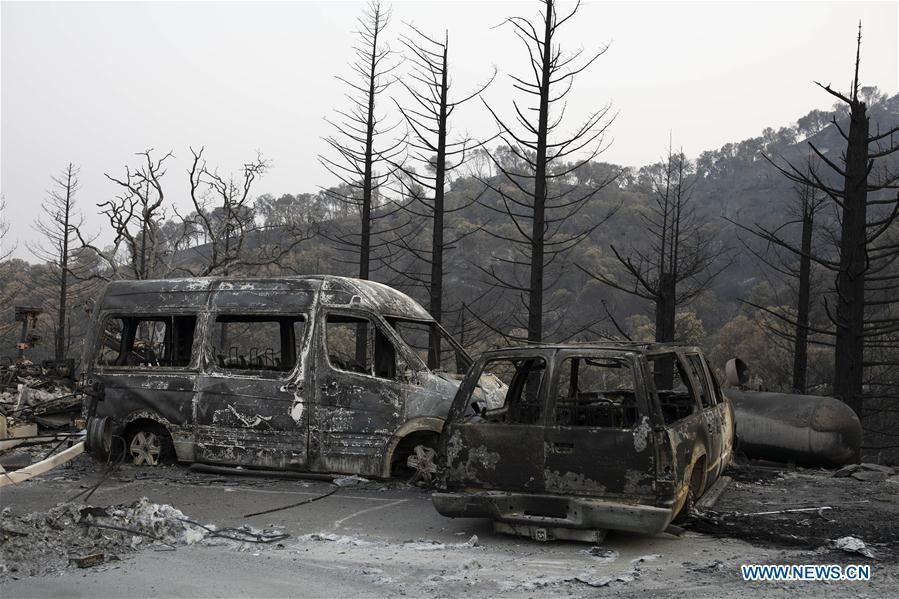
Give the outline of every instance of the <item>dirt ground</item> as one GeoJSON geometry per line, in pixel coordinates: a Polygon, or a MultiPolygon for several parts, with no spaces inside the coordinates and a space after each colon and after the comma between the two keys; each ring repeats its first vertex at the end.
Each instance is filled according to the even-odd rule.
{"type": "Polygon", "coordinates": [[[443,518],[434,511],[425,490],[394,483],[348,481],[339,488],[331,483],[202,474],[177,466],[146,469],[124,466],[109,473],[85,456],[31,481],[0,490],[0,594],[4,597],[115,597],[186,596],[209,597],[358,596],[494,597],[498,596],[735,597],[894,596],[899,572],[899,475],[875,482],[831,477],[832,472],[755,463],[731,466],[732,482],[713,508],[687,523],[681,535],[665,533],[652,538],[611,532],[601,546],[564,542],[542,543],[495,533],[487,520],[443,518]],[[740,564],[860,564],[872,564],[870,582],[745,582],[740,575],[740,564]],[[832,541],[849,535],[861,539],[874,558],[833,548],[832,541]],[[95,565],[72,560],[103,553],[95,565]],[[808,508],[827,509],[771,514],[757,513],[808,508]],[[100,479],[104,482],[85,500],[100,479]]]}

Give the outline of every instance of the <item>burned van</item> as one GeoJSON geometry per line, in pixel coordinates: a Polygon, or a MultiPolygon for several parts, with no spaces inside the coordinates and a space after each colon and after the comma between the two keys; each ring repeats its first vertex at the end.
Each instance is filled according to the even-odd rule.
{"type": "Polygon", "coordinates": [[[461,377],[471,363],[464,350],[413,299],[380,283],[332,276],[311,276],[270,279],[204,278],[111,282],[97,302],[84,359],[88,449],[99,457],[122,451],[137,464],[157,464],[169,454],[179,461],[328,473],[348,473],[387,478],[401,469],[428,479],[435,470],[433,449],[461,377]]]}
{"type": "Polygon", "coordinates": [[[734,434],[733,410],[698,348],[661,344],[581,344],[536,346],[487,352],[475,362],[457,393],[441,436],[437,493],[432,498],[438,512],[449,517],[481,517],[493,519],[497,531],[528,536],[539,540],[558,539],[598,541],[610,529],[652,534],[662,531],[709,488],[730,461],[734,434]],[[489,371],[507,385],[504,399],[498,407],[489,407],[480,400],[479,381],[489,371]]]}

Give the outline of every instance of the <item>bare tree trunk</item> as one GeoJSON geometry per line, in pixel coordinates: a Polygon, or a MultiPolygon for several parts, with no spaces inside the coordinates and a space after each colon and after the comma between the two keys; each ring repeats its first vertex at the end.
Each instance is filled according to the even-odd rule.
{"type": "Polygon", "coordinates": [[[844,190],[840,247],[840,265],[836,283],[836,299],[837,305],[835,317],[836,334],[834,395],[844,401],[860,416],[862,411],[865,283],[865,275],[867,267],[867,186],[868,164],[868,122],[865,104],[857,101],[851,104],[849,131],[845,162],[844,190]]]}
{"type": "Polygon", "coordinates": [[[53,348],[55,359],[60,360],[65,358],[67,345],[67,322],[68,296],[70,292],[69,275],[73,274],[69,255],[73,236],[77,235],[83,219],[75,204],[75,196],[79,186],[78,177],[79,169],[70,162],[59,175],[52,178],[54,185],[41,205],[41,214],[34,223],[34,230],[43,238],[37,243],[28,245],[35,257],[59,268],[58,274],[49,268],[49,277],[58,295],[44,298],[47,312],[55,315],[53,338],[53,348]]]}
{"type": "Polygon", "coordinates": [[[68,284],[69,237],[71,228],[70,218],[71,214],[74,170],[74,165],[70,163],[65,172],[66,179],[65,188],[65,210],[61,216],[63,220],[61,224],[62,229],[61,244],[61,249],[59,257],[60,277],[59,285],[60,289],[58,309],[58,317],[55,348],[55,360],[61,360],[65,357],[66,341],[66,319],[68,284]]]}
{"type": "Polygon", "coordinates": [[[656,302],[656,333],[655,338],[657,342],[670,342],[675,340],[675,329],[676,309],[677,305],[676,298],[676,280],[674,275],[670,273],[664,273],[660,275],[659,284],[659,293],[656,302]]]}
{"type": "MultiPolygon", "coordinates": [[[[805,394],[807,390],[807,360],[810,304],[811,264],[812,241],[814,220],[814,214],[813,197],[806,196],[803,200],[803,224],[801,242],[801,251],[798,280],[797,318],[795,330],[795,342],[794,349],[792,386],[794,393],[805,394]]],[[[806,193],[813,193],[809,188],[806,193]]]]}
{"type": "MultiPolygon", "coordinates": [[[[443,267],[445,198],[446,154],[448,75],[448,38],[444,44],[442,61],[443,65],[440,92],[440,110],[438,122],[437,151],[437,160],[435,178],[434,210],[432,232],[432,245],[429,312],[437,322],[441,322],[443,309],[443,267]]],[[[429,339],[428,367],[432,369],[438,368],[440,364],[440,335],[432,328],[429,339]]]]}
{"type": "Polygon", "coordinates": [[[374,25],[369,77],[368,99],[363,180],[363,200],[361,208],[361,229],[359,267],[359,278],[365,280],[369,279],[370,275],[371,233],[372,187],[373,149],[375,122],[375,88],[377,72],[377,46],[378,38],[381,28],[379,21],[380,13],[376,11],[374,25]]]}
{"type": "Polygon", "coordinates": [[[552,59],[552,29],[554,13],[553,6],[548,3],[545,15],[545,22],[543,50],[541,65],[540,93],[535,171],[533,215],[531,238],[530,283],[528,309],[528,342],[538,343],[543,340],[544,243],[545,233],[546,181],[548,121],[552,59]]]}

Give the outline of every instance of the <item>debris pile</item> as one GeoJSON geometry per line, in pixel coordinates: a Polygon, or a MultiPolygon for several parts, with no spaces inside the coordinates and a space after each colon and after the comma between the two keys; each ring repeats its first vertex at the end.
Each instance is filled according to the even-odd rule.
{"type": "Polygon", "coordinates": [[[289,535],[266,531],[259,531],[249,527],[233,528],[219,528],[194,522],[186,517],[181,511],[168,504],[157,504],[143,498],[133,504],[105,507],[71,504],[60,504],[46,512],[15,516],[7,506],[0,514],[0,583],[6,579],[46,574],[74,566],[89,567],[120,559],[119,555],[147,548],[173,551],[176,547],[222,539],[239,543],[272,543],[286,539],[289,535]]]}
{"type": "Polygon", "coordinates": [[[844,477],[850,477],[854,479],[866,482],[871,482],[882,481],[896,474],[896,470],[891,467],[883,465],[871,463],[862,463],[860,464],[852,464],[845,466],[834,472],[832,476],[837,478],[844,477]]]}
{"type": "Polygon", "coordinates": [[[6,418],[8,428],[11,432],[16,425],[36,424],[43,428],[55,429],[68,428],[81,409],[81,396],[76,392],[73,377],[74,365],[68,359],[63,364],[56,362],[47,362],[43,365],[39,366],[27,361],[0,366],[0,414],[6,418]]]}

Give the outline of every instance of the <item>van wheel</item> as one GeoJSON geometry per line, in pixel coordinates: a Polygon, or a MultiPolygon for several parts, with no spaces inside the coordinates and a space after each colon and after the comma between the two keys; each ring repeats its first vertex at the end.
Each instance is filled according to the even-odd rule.
{"type": "Polygon", "coordinates": [[[433,478],[437,471],[436,458],[436,450],[432,447],[426,445],[418,444],[407,458],[406,463],[407,467],[413,471],[413,473],[409,480],[409,484],[415,484],[420,481],[428,486],[433,482],[433,478]]]}
{"type": "Polygon", "coordinates": [[[171,440],[164,428],[158,425],[144,425],[130,436],[128,444],[128,450],[134,465],[139,466],[156,466],[167,460],[172,452],[171,440]]]}
{"type": "Polygon", "coordinates": [[[411,484],[431,485],[437,472],[437,455],[436,448],[438,436],[432,433],[416,433],[402,440],[394,452],[391,468],[392,477],[403,480],[411,484]]]}

